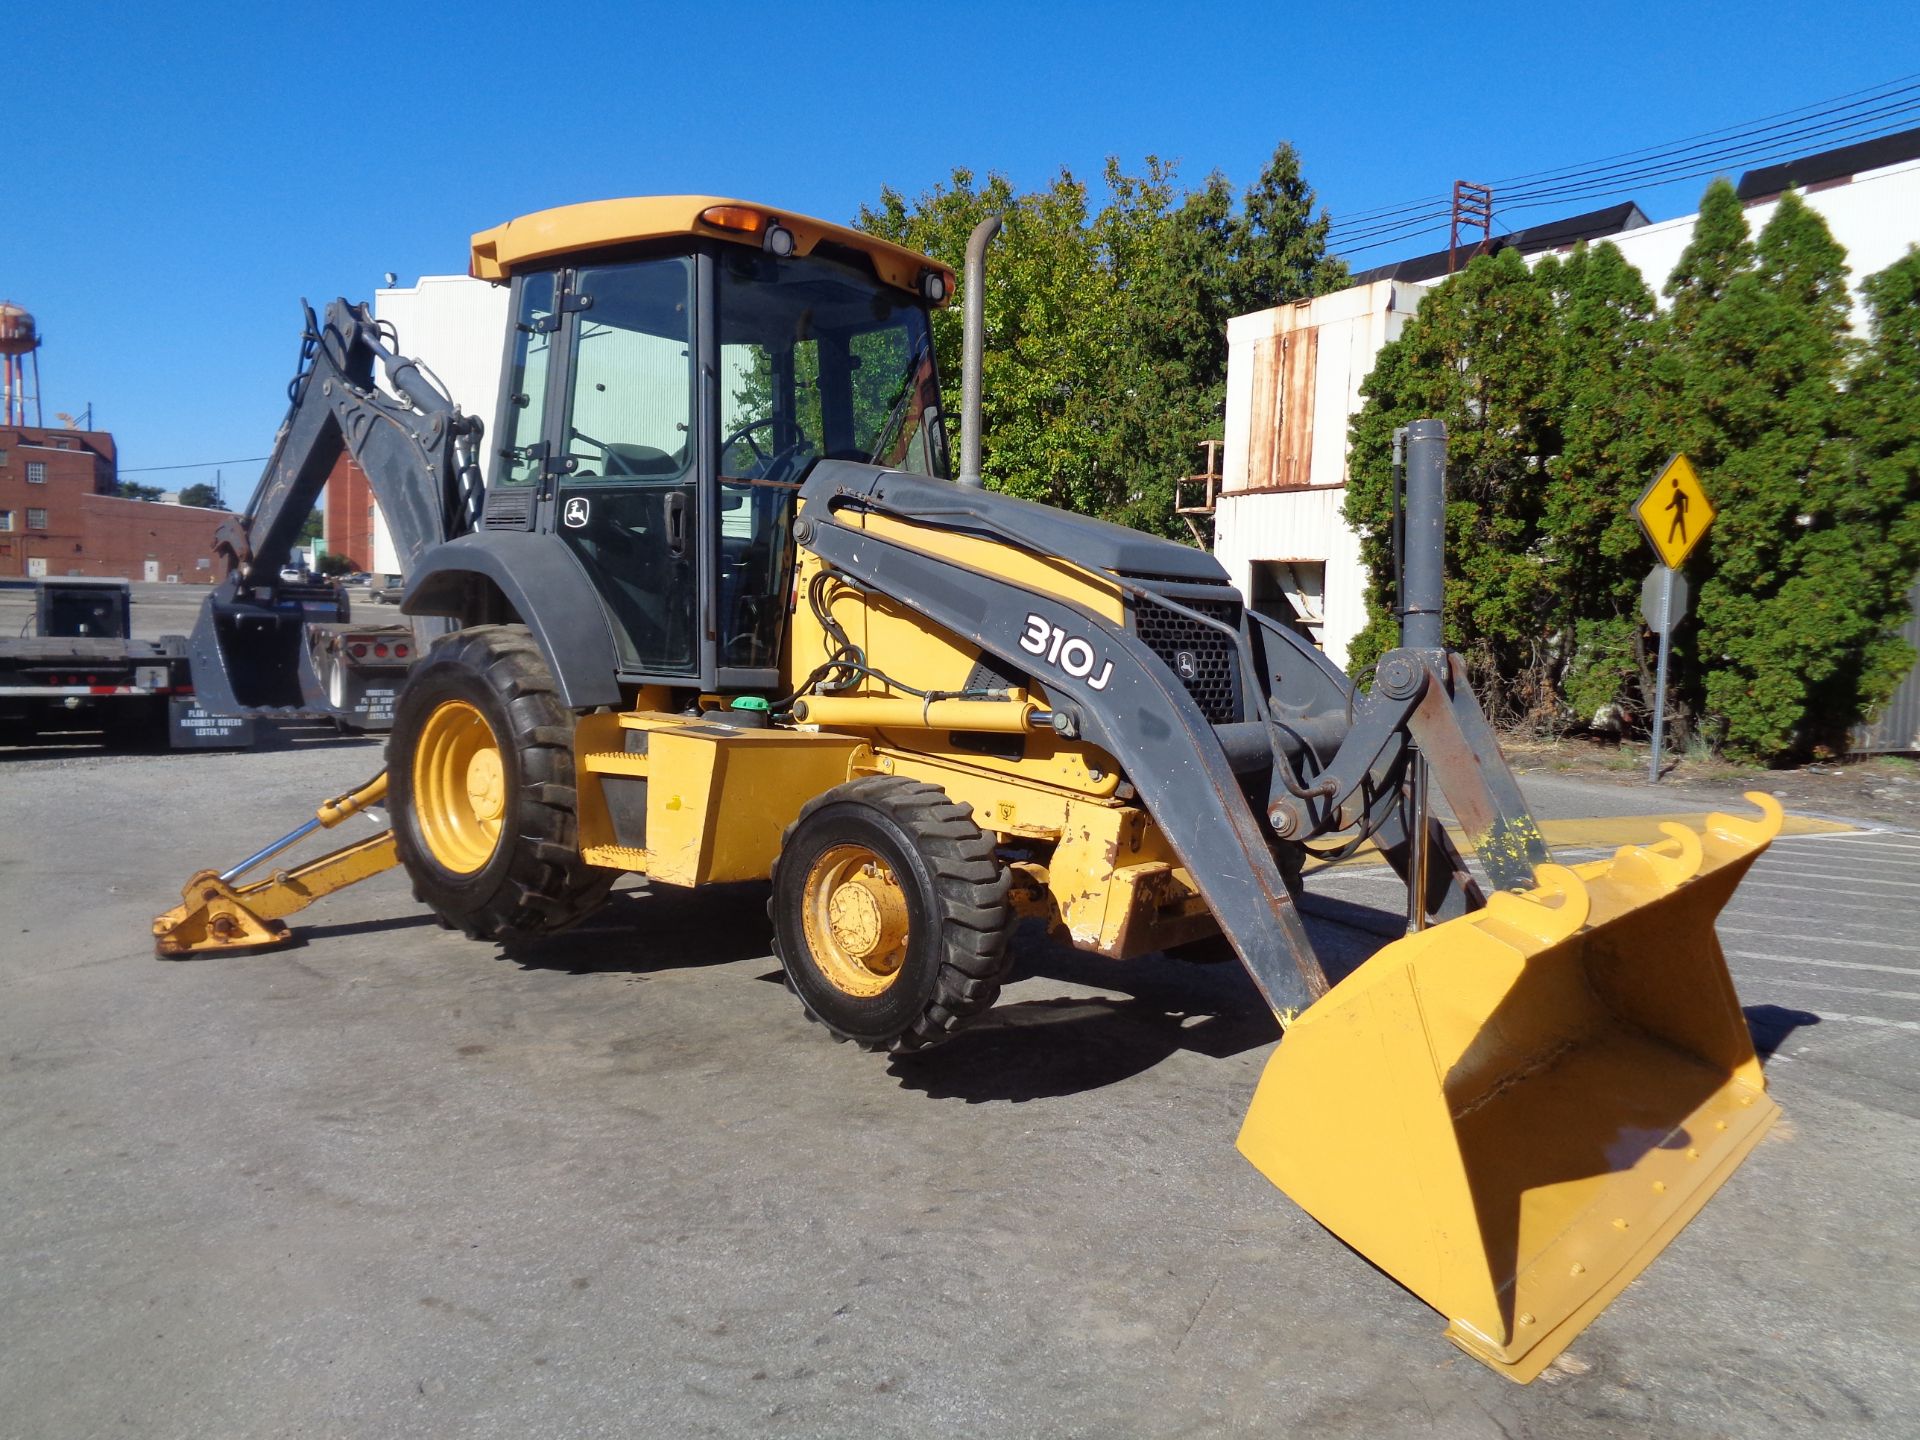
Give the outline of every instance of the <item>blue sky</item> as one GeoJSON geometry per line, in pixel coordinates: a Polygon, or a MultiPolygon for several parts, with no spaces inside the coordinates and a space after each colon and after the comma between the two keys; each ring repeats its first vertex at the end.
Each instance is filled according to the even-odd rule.
{"type": "MultiPolygon", "coordinates": [[[[39,319],[44,412],[94,407],[97,424],[116,433],[126,469],[264,455],[281,418],[298,336],[298,298],[368,297],[383,275],[463,272],[470,232],[544,206],[615,195],[688,191],[736,194],[842,221],[887,184],[913,195],[962,165],[1038,186],[1063,166],[1096,181],[1104,157],[1174,156],[1191,179],[1217,168],[1243,186],[1281,138],[1293,140],[1324,203],[1338,217],[1446,191],[1453,179],[1516,176],[1678,139],[1920,72],[1920,26],[1903,3],[1543,4],[991,5],[931,8],[853,3],[359,5],[335,0],[321,6],[16,3],[8,19],[7,192],[0,232],[0,290],[39,319]]],[[[1704,181],[1633,191],[1654,218],[1690,211],[1704,181]]],[[[260,467],[226,465],[227,495],[244,499],[260,467]]],[[[1434,248],[1430,238],[1366,253],[1362,265],[1434,248]]],[[[210,470],[129,476],[171,486],[212,477],[210,470]]]]}

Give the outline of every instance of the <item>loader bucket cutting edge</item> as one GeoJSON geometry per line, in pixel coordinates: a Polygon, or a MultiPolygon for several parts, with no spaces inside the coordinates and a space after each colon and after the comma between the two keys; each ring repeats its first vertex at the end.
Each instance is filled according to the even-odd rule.
{"type": "Polygon", "coordinates": [[[1667,823],[1664,840],[1577,867],[1539,866],[1532,892],[1495,894],[1484,908],[1387,945],[1292,1022],[1265,1069],[1237,1142],[1243,1155],[1308,1213],[1447,1317],[1449,1340],[1519,1383],[1533,1379],[1694,1216],[1776,1118],[1713,924],[1744,873],[1781,829],[1782,809],[1770,796],[1748,793],[1759,819],[1711,814],[1702,833],[1667,823]]]}

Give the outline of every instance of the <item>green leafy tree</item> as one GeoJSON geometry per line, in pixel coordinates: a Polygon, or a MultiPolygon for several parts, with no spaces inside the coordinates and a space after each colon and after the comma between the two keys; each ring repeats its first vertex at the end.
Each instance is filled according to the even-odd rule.
{"type": "Polygon", "coordinates": [[[1361,668],[1396,640],[1390,578],[1391,432],[1428,414],[1450,426],[1448,641],[1468,653],[1482,699],[1497,716],[1584,718],[1611,702],[1646,709],[1653,685],[1636,600],[1647,558],[1627,505],[1674,448],[1693,458],[1719,511],[1693,562],[1697,623],[1678,632],[1669,709],[1737,758],[1768,761],[1841,749],[1848,729],[1891,693],[1914,660],[1898,633],[1920,563],[1920,252],[1912,253],[1862,287],[1873,316],[1870,344],[1850,335],[1846,256],[1818,214],[1790,192],[1754,238],[1731,186],[1719,181],[1704,196],[1699,227],[1666,288],[1673,306],[1656,316],[1648,289],[1610,244],[1543,261],[1531,274],[1513,253],[1478,261],[1429,295],[1400,338],[1381,352],[1354,424],[1347,512],[1372,573],[1369,626],[1354,648],[1361,668]]]}
{"type": "Polygon", "coordinates": [[[1230,279],[1229,313],[1245,313],[1336,290],[1350,283],[1347,265],[1326,253],[1331,217],[1322,209],[1315,215],[1316,195],[1303,176],[1299,158],[1292,145],[1283,142],[1277,148],[1244,197],[1242,209],[1231,228],[1235,261],[1230,279]]]}
{"type": "Polygon", "coordinates": [[[343,554],[328,552],[320,556],[317,565],[317,571],[321,576],[331,578],[342,577],[353,573],[354,568],[351,560],[343,554]]]}
{"type": "Polygon", "coordinates": [[[1448,427],[1448,467],[1446,628],[1448,643],[1466,654],[1481,701],[1497,716],[1513,719],[1551,707],[1555,659],[1547,643],[1563,610],[1544,530],[1550,484],[1546,458],[1556,452],[1557,432],[1550,387],[1540,382],[1556,368],[1550,328],[1552,290],[1513,250],[1479,258],[1427,297],[1398,340],[1384,346],[1364,387],[1367,402],[1353,422],[1345,516],[1361,536],[1361,555],[1369,569],[1369,622],[1350,653],[1357,674],[1398,641],[1391,589],[1392,437],[1394,430],[1424,416],[1440,418],[1448,427]]]}
{"type": "Polygon", "coordinates": [[[220,508],[220,499],[217,492],[213,486],[205,483],[198,483],[182,488],[179,493],[179,501],[180,505],[206,508],[220,508]]]}
{"type": "MultiPolygon", "coordinates": [[[[1188,191],[1173,164],[1151,156],[1138,176],[1109,160],[1099,209],[1085,186],[1065,170],[1043,190],[1017,195],[1002,176],[980,183],[965,169],[911,203],[890,189],[859,215],[860,226],[934,256],[959,271],[971,228],[989,213],[1006,217],[987,269],[982,471],[995,489],[1173,534],[1172,482],[1194,467],[1199,440],[1218,434],[1224,405],[1226,319],[1242,308],[1260,308],[1344,283],[1345,270],[1325,255],[1326,216],[1312,219],[1313,198],[1291,147],[1282,145],[1237,209],[1229,182],[1216,173],[1188,191]]],[[[936,346],[947,389],[947,411],[957,414],[960,383],[960,306],[935,316],[936,346]]]]}
{"type": "Polygon", "coordinates": [[[1836,598],[1844,610],[1835,617],[1833,644],[1840,654],[1830,678],[1815,686],[1814,707],[1824,719],[1826,744],[1838,745],[1837,726],[1866,717],[1892,694],[1915,661],[1914,650],[1898,633],[1910,612],[1910,594],[1920,562],[1920,250],[1910,249],[1905,257],[1865,280],[1861,289],[1870,311],[1870,339],[1849,379],[1845,404],[1851,462],[1846,484],[1835,498],[1831,546],[1810,537],[1822,560],[1835,551],[1856,574],[1836,577],[1853,580],[1855,588],[1836,598]]]}
{"type": "Polygon", "coordinates": [[[165,492],[160,487],[122,480],[117,482],[114,494],[119,498],[147,501],[158,501],[165,492]]]}
{"type": "Polygon", "coordinates": [[[1577,721],[1586,721],[1610,705],[1649,710],[1653,680],[1638,614],[1638,588],[1646,566],[1646,550],[1628,505],[1663,459],[1660,421],[1662,396],[1654,296],[1640,275],[1612,243],[1604,243],[1543,261],[1535,271],[1551,299],[1549,403],[1555,434],[1542,437],[1558,450],[1546,462],[1550,480],[1542,517],[1545,562],[1556,600],[1554,657],[1559,663],[1558,683],[1577,721]]]}
{"type": "Polygon", "coordinates": [[[1676,357],[1681,365],[1682,432],[1720,513],[1699,552],[1697,683],[1705,731],[1723,750],[1745,759],[1771,760],[1824,740],[1843,716],[1815,705],[1817,694],[1835,698],[1834,677],[1860,619],[1846,596],[1864,580],[1856,547],[1872,538],[1842,516],[1842,493],[1851,481],[1843,428],[1849,355],[1845,255],[1817,213],[1789,191],[1752,248],[1751,264],[1732,272],[1686,330],[1675,320],[1676,357]]]}
{"type": "Polygon", "coordinates": [[[1753,254],[1744,209],[1731,182],[1721,177],[1713,182],[1703,196],[1693,234],[1663,290],[1671,302],[1670,325],[1680,335],[1691,334],[1703,312],[1722,297],[1734,277],[1750,268],[1753,254]]]}

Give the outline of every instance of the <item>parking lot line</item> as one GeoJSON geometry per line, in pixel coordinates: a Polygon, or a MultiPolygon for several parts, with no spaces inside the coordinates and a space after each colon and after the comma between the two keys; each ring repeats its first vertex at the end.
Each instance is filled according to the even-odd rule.
{"type": "Polygon", "coordinates": [[[1909,855],[1920,853],[1920,836],[1910,841],[1903,838],[1883,838],[1895,836],[1896,832],[1878,831],[1856,831],[1785,837],[1775,842],[1775,847],[1785,844],[1799,842],[1817,842],[1823,848],[1899,851],[1909,855]]]}
{"type": "MultiPolygon", "coordinates": [[[[1870,899],[1884,901],[1894,899],[1894,895],[1886,892],[1857,890],[1828,886],[1795,885],[1787,882],[1750,876],[1742,882],[1741,889],[1743,893],[1748,890],[1781,890],[1800,893],[1870,899]]],[[[1903,888],[1920,890],[1920,882],[1911,882],[1903,888]]]]}
{"type": "Polygon", "coordinates": [[[1893,991],[1833,984],[1823,979],[1805,979],[1791,976],[1763,975],[1743,970],[1741,978],[1743,986],[1750,981],[1763,987],[1770,984],[1781,984],[1820,989],[1834,993],[1906,1000],[1920,1001],[1920,992],[1893,991]]]}
{"type": "Polygon", "coordinates": [[[1861,962],[1841,961],[1789,955],[1776,955],[1740,950],[1727,950],[1726,954],[1730,957],[1788,964],[1802,964],[1825,968],[1839,968],[1908,975],[1920,978],[1920,972],[1910,968],[1861,962]]]}
{"type": "Polygon", "coordinates": [[[1883,1017],[1858,1015],[1843,1013],[1822,1011],[1819,1017],[1822,1022],[1835,1021],[1861,1024],[1892,1029],[1920,1034],[1920,1021],[1893,1020],[1883,1017]]]}
{"type": "Polygon", "coordinates": [[[1782,943],[1827,944],[1888,950],[1901,954],[1914,955],[1919,958],[1913,945],[1863,939],[1853,939],[1836,935],[1816,936],[1786,935],[1773,930],[1752,929],[1723,923],[1717,927],[1722,934],[1744,935],[1767,939],[1782,943]]]}
{"type": "MultiPolygon", "coordinates": [[[[1912,888],[1920,885],[1920,878],[1869,875],[1850,871],[1816,871],[1808,869],[1796,862],[1792,868],[1792,873],[1813,878],[1828,875],[1835,879],[1844,879],[1862,883],[1912,888]]],[[[1774,867],[1763,867],[1758,873],[1774,867]]]]}

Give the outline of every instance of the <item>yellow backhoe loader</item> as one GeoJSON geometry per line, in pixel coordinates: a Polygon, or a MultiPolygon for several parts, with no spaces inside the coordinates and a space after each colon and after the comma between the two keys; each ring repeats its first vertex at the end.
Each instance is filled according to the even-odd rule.
{"type": "Polygon", "coordinates": [[[1205,552],[984,490],[979,477],[981,277],[993,220],[969,244],[961,463],[950,471],[928,316],[955,288],[949,270],[875,237],[734,199],[671,197],[584,204],[522,217],[473,238],[471,273],[511,287],[503,380],[489,443],[364,308],[339,301],[309,321],[290,413],[251,506],[222,540],[229,566],[191,639],[197,685],[209,709],[255,715],[327,713],[293,611],[275,599],[279,560],[343,448],[368,474],[408,570],[403,608],[432,642],[398,697],[384,776],[327,804],[293,835],[225,872],[202,871],[154,928],[160,954],[177,956],[282,943],[283,917],[327,891],[398,862],[439,919],[483,940],[556,932],[593,910],[622,872],[644,873],[657,889],[770,878],[773,943],[800,1004],[834,1036],[895,1054],[932,1046],[994,1003],[1017,917],[1040,916],[1076,947],[1115,959],[1224,936],[1285,1028],[1238,1138],[1242,1153],[1315,1217],[1441,1311],[1456,1344],[1517,1380],[1530,1380],[1707,1200],[1774,1118],[1712,923],[1782,819],[1773,802],[1574,869],[1554,864],[1440,627],[1445,432],[1425,421],[1406,434],[1403,640],[1357,689],[1295,628],[1252,611],[1205,552]],[[1332,984],[1295,907],[1304,861],[1366,840],[1408,881],[1410,933],[1332,984]],[[297,838],[384,801],[392,830],[301,867],[246,880],[297,838]],[[1435,783],[1470,842],[1487,890],[1428,809],[1435,783]]]}

